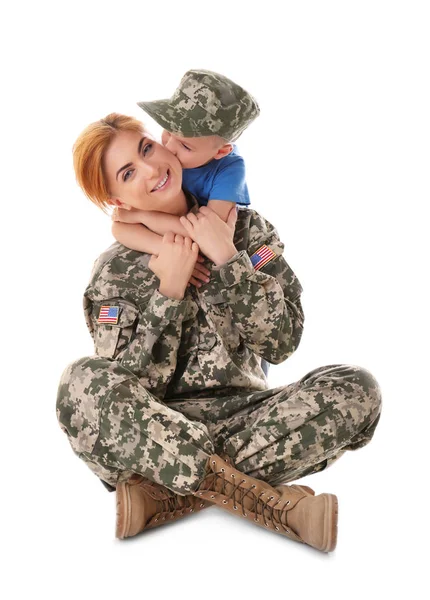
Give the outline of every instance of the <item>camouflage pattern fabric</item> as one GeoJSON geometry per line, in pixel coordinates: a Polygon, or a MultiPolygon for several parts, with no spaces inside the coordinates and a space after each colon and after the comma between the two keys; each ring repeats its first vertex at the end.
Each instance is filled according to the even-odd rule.
{"type": "Polygon", "coordinates": [[[88,357],[75,362],[64,371],[59,389],[57,405],[59,423],[68,436],[73,449],[102,480],[114,487],[133,473],[138,473],[180,494],[188,494],[195,490],[205,474],[207,460],[212,453],[227,452],[241,472],[266,481],[273,485],[289,482],[325,468],[336,460],[347,450],[355,450],[367,444],[373,435],[380,414],[380,396],[377,383],[367,371],[354,366],[338,365],[317,369],[295,384],[261,392],[164,402],[148,392],[136,376],[121,367],[118,362],[96,357],[88,357]]]}
{"type": "Polygon", "coordinates": [[[230,142],[235,141],[259,114],[260,110],[256,101],[248,92],[228,78],[220,74],[205,70],[190,70],[183,77],[178,87],[170,99],[147,102],[138,102],[139,106],[146,112],[160,125],[169,132],[186,137],[197,137],[217,135],[230,142]]]}
{"type": "Polygon", "coordinates": [[[207,459],[212,453],[224,451],[232,457],[239,470],[274,484],[290,481],[331,464],[347,449],[358,449],[371,439],[379,417],[381,399],[377,383],[368,372],[358,367],[338,365],[317,369],[295,384],[270,390],[260,364],[260,356],[272,363],[280,363],[290,356],[299,344],[303,326],[300,283],[282,256],[283,247],[273,226],[251,209],[239,210],[235,238],[238,254],[220,268],[212,268],[211,282],[198,289],[188,288],[183,300],[168,299],[158,292],[159,281],[148,268],[149,256],[128,249],[118,243],[113,244],[96,262],[84,298],[86,320],[95,344],[96,355],[75,361],[64,370],[58,392],[56,415],[73,449],[101,479],[112,486],[136,472],[181,494],[188,494],[196,489],[205,472],[207,459]],[[249,258],[264,243],[277,255],[259,270],[255,271],[249,258]],[[118,324],[98,323],[100,306],[119,306],[118,324]]]}

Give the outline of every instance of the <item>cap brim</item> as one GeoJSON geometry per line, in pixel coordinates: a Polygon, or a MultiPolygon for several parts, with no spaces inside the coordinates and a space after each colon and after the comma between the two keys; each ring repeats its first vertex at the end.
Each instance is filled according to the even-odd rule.
{"type": "Polygon", "coordinates": [[[155,121],[161,126],[166,129],[169,122],[166,116],[168,111],[173,110],[168,100],[159,100],[161,101],[147,102],[137,102],[138,106],[148,114],[155,121]]]}
{"type": "Polygon", "coordinates": [[[191,118],[189,112],[172,104],[171,99],[148,102],[137,102],[138,106],[143,110],[159,125],[169,132],[187,137],[199,137],[213,134],[209,128],[206,128],[191,118]]]}

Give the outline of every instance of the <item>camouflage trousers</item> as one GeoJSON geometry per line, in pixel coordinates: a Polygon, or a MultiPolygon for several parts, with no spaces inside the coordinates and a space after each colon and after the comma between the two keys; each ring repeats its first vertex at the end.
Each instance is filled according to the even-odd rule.
{"type": "Polygon", "coordinates": [[[136,376],[122,367],[120,363],[95,356],[80,359],[67,367],[62,376],[58,392],[57,407],[58,420],[74,451],[100,479],[114,487],[133,473],[138,473],[180,494],[188,494],[197,489],[206,472],[207,459],[211,454],[225,452],[232,458],[238,470],[274,485],[288,482],[325,468],[339,458],[345,451],[361,448],[371,440],[380,415],[381,403],[379,386],[371,374],[358,366],[333,365],[315,369],[297,382],[286,386],[255,392],[242,390],[208,397],[212,390],[206,390],[206,397],[160,400],[147,391],[136,376]]]}

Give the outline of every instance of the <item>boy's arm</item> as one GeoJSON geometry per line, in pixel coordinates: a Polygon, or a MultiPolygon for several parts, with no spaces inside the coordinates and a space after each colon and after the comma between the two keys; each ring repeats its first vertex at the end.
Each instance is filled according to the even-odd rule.
{"type": "MultiPolygon", "coordinates": [[[[116,221],[112,222],[112,233],[116,240],[128,248],[134,250],[158,256],[161,248],[163,236],[153,232],[143,225],[138,223],[127,223],[116,221]]],[[[199,288],[210,280],[210,271],[203,265],[204,259],[200,254],[194,268],[190,283],[199,288]]],[[[189,236],[184,228],[184,236],[189,236]]],[[[155,213],[158,215],[164,213],[155,213]]]]}
{"type": "MultiPolygon", "coordinates": [[[[113,217],[114,221],[129,224],[140,224],[145,226],[153,232],[162,236],[171,231],[176,234],[186,236],[187,234],[180,222],[179,217],[163,212],[155,211],[137,210],[139,209],[127,210],[117,208],[114,213],[113,217]]],[[[129,247],[128,244],[123,244],[129,247]]]]}
{"type": "Polygon", "coordinates": [[[212,184],[208,197],[208,207],[214,211],[224,222],[227,222],[228,215],[233,206],[240,204],[249,204],[249,200],[246,182],[245,164],[243,158],[239,155],[228,155],[221,160],[212,184]]]}
{"type": "Polygon", "coordinates": [[[158,255],[160,251],[162,240],[162,236],[149,230],[148,228],[141,224],[134,224],[115,221],[112,224],[112,233],[116,240],[128,248],[141,252],[156,255],[158,255]]]}
{"type": "Polygon", "coordinates": [[[141,211],[142,219],[142,223],[153,232],[162,236],[166,233],[171,232],[187,237],[188,234],[184,227],[181,225],[179,217],[170,214],[157,211],[141,211]]]}
{"type": "Polygon", "coordinates": [[[225,222],[227,222],[228,214],[229,216],[230,211],[236,203],[234,202],[213,199],[208,201],[208,207],[212,210],[225,222]]]}

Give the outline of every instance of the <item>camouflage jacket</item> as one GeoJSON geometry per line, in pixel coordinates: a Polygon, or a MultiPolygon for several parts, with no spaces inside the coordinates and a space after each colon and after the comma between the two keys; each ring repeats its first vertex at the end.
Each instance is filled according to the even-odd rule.
{"type": "Polygon", "coordinates": [[[186,397],[207,397],[267,389],[267,382],[261,367],[261,357],[275,365],[288,358],[300,344],[304,318],[300,301],[301,285],[282,255],[284,247],[274,227],[254,210],[243,209],[238,212],[234,241],[238,253],[225,264],[218,268],[208,259],[205,264],[211,271],[211,281],[200,288],[188,287],[183,300],[168,299],[158,291],[159,280],[148,267],[150,255],[131,250],[116,241],[95,261],[90,282],[84,294],[84,310],[87,324],[94,341],[96,354],[118,362],[127,370],[136,375],[147,390],[165,401],[186,397]],[[256,271],[250,258],[263,245],[268,246],[277,255],[256,271]],[[116,307],[118,323],[99,322],[101,306],[116,307]]]}

